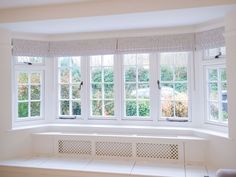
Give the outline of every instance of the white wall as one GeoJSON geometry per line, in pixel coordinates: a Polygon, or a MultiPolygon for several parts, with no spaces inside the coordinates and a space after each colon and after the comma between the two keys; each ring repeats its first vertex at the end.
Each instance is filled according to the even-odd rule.
{"type": "Polygon", "coordinates": [[[35,132],[42,130],[43,129],[27,130],[11,131],[12,125],[12,73],[11,68],[12,70],[11,61],[12,63],[11,48],[11,33],[6,30],[0,29],[0,100],[1,98],[0,105],[0,160],[23,155],[29,155],[31,152],[31,138],[30,133],[35,132]]]}

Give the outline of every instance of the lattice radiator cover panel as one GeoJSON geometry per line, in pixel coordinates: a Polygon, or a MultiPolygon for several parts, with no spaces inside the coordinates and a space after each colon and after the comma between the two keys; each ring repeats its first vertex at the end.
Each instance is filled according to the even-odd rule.
{"type": "Polygon", "coordinates": [[[124,142],[96,142],[95,151],[96,149],[96,155],[99,156],[105,156],[122,157],[132,157],[132,143],[124,142]]]}
{"type": "Polygon", "coordinates": [[[69,154],[86,155],[92,155],[92,143],[91,141],[75,140],[58,140],[58,153],[63,154],[69,154]]]}
{"type": "Polygon", "coordinates": [[[183,160],[183,143],[176,143],[161,141],[150,141],[142,139],[134,141],[135,140],[128,140],[122,141],[122,139],[118,139],[101,138],[103,139],[92,138],[74,139],[67,138],[63,139],[56,139],[56,153],[60,155],[84,155],[94,157],[106,157],[129,158],[134,158],[158,160],[171,161],[179,161],[183,160]]]}
{"type": "Polygon", "coordinates": [[[144,158],[161,159],[178,160],[179,158],[179,145],[177,144],[166,144],[148,143],[136,143],[136,156],[139,157],[144,158]]]}

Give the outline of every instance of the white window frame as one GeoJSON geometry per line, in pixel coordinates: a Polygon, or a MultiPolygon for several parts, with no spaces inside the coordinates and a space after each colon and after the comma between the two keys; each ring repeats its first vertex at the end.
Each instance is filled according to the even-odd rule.
{"type": "MultiPolygon", "coordinates": [[[[107,55],[113,55],[113,70],[114,76],[113,80],[114,88],[114,116],[98,116],[92,115],[91,92],[91,63],[90,65],[91,57],[94,56],[105,56],[101,54],[102,55],[95,55],[87,56],[87,67],[86,65],[87,71],[86,78],[87,84],[86,89],[87,87],[87,95],[86,93],[87,99],[87,105],[89,105],[87,109],[87,114],[88,120],[92,120],[96,121],[96,120],[100,121],[104,120],[107,121],[111,120],[116,120],[118,119],[116,107],[118,103],[117,96],[117,85],[116,81],[118,76],[117,75],[117,67],[115,67],[117,63],[116,62],[116,55],[114,54],[104,54],[107,55]]],[[[107,67],[102,65],[101,65],[100,68],[107,67]]],[[[104,100],[103,98],[100,100],[104,100]]],[[[103,84],[103,82],[100,83],[103,84]]],[[[103,92],[102,94],[104,94],[103,92]]]]}
{"type": "Polygon", "coordinates": [[[223,47],[211,48],[213,49],[207,49],[203,50],[202,55],[203,60],[207,60],[206,61],[210,60],[214,60],[225,59],[226,53],[222,53],[221,57],[220,55],[219,58],[215,58],[215,56],[210,56],[210,54],[209,56],[210,50],[214,49],[213,50],[215,49],[217,52],[217,54],[215,55],[217,55],[221,52],[226,50],[225,46],[221,46],[223,47]]]}
{"type": "MultiPolygon", "coordinates": [[[[14,67],[13,74],[13,78],[12,82],[14,86],[13,89],[13,105],[14,111],[13,125],[20,123],[28,122],[45,120],[45,66],[41,65],[30,65],[23,63],[24,64],[20,64],[13,62],[13,69],[14,67]],[[40,116],[36,117],[29,117],[29,116],[26,118],[18,118],[18,78],[18,73],[20,73],[21,72],[32,73],[37,72],[35,73],[40,73],[41,77],[41,81],[40,85],[41,85],[40,89],[41,93],[41,101],[40,99],[41,105],[40,116]]],[[[14,59],[12,60],[16,61],[17,56],[12,58],[14,59]]],[[[28,91],[28,94],[30,94],[30,88],[28,91]]],[[[45,58],[42,59],[45,60],[45,58]]],[[[29,107],[28,110],[30,110],[29,107]]],[[[28,101],[30,98],[29,96],[29,98],[28,101]]]]}
{"type": "MultiPolygon", "coordinates": [[[[220,96],[221,90],[221,82],[222,84],[220,77],[219,70],[222,69],[226,69],[226,66],[224,62],[222,60],[221,62],[217,62],[213,64],[205,64],[204,69],[204,93],[205,97],[204,101],[205,107],[204,113],[205,111],[205,123],[207,124],[211,124],[216,125],[223,126],[227,127],[228,126],[228,122],[218,121],[214,121],[210,119],[210,115],[209,94],[208,95],[209,91],[208,82],[209,84],[208,77],[208,70],[211,69],[216,69],[217,71],[218,79],[217,77],[218,91],[218,99],[217,101],[218,105],[221,105],[217,108],[219,108],[219,115],[221,111],[222,99],[221,94],[220,96]]],[[[227,85],[227,81],[226,79],[226,83],[227,85]]],[[[221,119],[221,117],[218,118],[221,119]]]]}
{"type": "MultiPolygon", "coordinates": [[[[126,53],[129,54],[148,54],[149,56],[149,94],[150,100],[149,98],[150,109],[149,116],[126,116],[126,112],[125,101],[126,101],[125,96],[125,83],[126,85],[125,78],[125,74],[124,55],[127,55],[125,54],[121,55],[122,60],[121,65],[122,70],[120,72],[122,73],[118,74],[122,77],[120,78],[121,82],[121,86],[122,100],[121,105],[124,105],[122,106],[120,112],[121,110],[122,119],[120,120],[138,121],[153,121],[155,116],[154,115],[152,110],[152,106],[153,102],[151,101],[154,99],[151,99],[153,95],[152,92],[153,89],[151,85],[153,85],[153,80],[152,75],[155,75],[153,68],[154,66],[155,68],[156,64],[154,60],[154,56],[157,56],[151,53],[147,53],[146,52],[142,53],[126,53]]],[[[137,79],[138,79],[136,76],[136,83],[135,81],[136,85],[138,83],[137,79]]],[[[138,66],[136,62],[136,67],[138,66]]],[[[137,99],[136,97],[136,101],[137,103],[137,99]]],[[[138,112],[138,107],[137,110],[138,112]]],[[[137,68],[136,69],[137,71],[137,68]]]]}
{"type": "MultiPolygon", "coordinates": [[[[40,63],[30,63],[34,66],[45,66],[45,58],[44,57],[28,57],[30,58],[41,58],[42,60],[42,62],[40,63]]],[[[23,62],[19,62],[17,61],[17,57],[14,57],[14,64],[16,65],[20,65],[18,66],[22,65],[26,65],[29,63],[25,62],[27,63],[23,62]]],[[[18,56],[21,57],[27,57],[29,56],[18,56]]]]}
{"type": "MultiPolygon", "coordinates": [[[[84,63],[83,60],[87,59],[82,56],[67,56],[69,57],[80,57],[80,62],[81,78],[81,82],[83,82],[83,84],[81,87],[80,93],[81,97],[80,96],[81,110],[81,115],[60,115],[60,87],[61,83],[59,83],[59,79],[60,69],[58,61],[59,61],[59,58],[64,58],[62,57],[58,57],[54,58],[54,67],[56,68],[54,74],[55,83],[56,97],[56,109],[55,107],[56,113],[56,120],[62,120],[64,123],[67,119],[67,121],[82,120],[84,119],[84,113],[83,109],[85,104],[86,106],[86,103],[84,103],[84,99],[82,99],[84,94],[84,88],[85,82],[84,76],[87,74],[84,74],[84,71],[82,65],[84,65],[85,61],[84,63]]],[[[69,86],[70,92],[72,92],[71,87],[72,83],[71,82],[71,77],[70,79],[69,86]]],[[[69,98],[70,105],[72,100],[73,99],[69,98]]],[[[71,73],[71,66],[69,66],[70,70],[70,75],[71,73]]],[[[72,111],[70,106],[70,112],[72,111]]],[[[68,57],[66,56],[65,56],[66,59],[68,57]]]]}
{"type": "Polygon", "coordinates": [[[81,92],[81,117],[74,119],[58,119],[59,113],[59,101],[58,97],[59,93],[58,80],[58,57],[54,58],[54,65],[55,69],[54,71],[54,75],[56,95],[55,102],[56,100],[55,117],[55,121],[62,123],[72,123],[76,122],[79,123],[102,124],[109,124],[132,125],[175,125],[177,126],[189,124],[191,121],[192,114],[191,101],[191,80],[193,63],[192,62],[192,58],[193,56],[191,51],[189,51],[188,74],[188,96],[189,98],[188,103],[189,107],[188,114],[188,122],[168,121],[165,119],[161,119],[160,115],[161,116],[159,108],[161,109],[160,104],[160,90],[158,89],[157,80],[160,80],[159,67],[160,57],[160,53],[157,52],[153,53],[149,53],[149,71],[150,76],[149,80],[150,90],[150,117],[146,118],[142,117],[125,117],[124,96],[124,71],[123,58],[123,54],[114,54],[114,95],[115,103],[114,116],[108,117],[98,116],[100,117],[91,116],[90,89],[90,56],[81,56],[81,80],[83,80],[83,84],[81,92]]]}
{"type": "MultiPolygon", "coordinates": [[[[164,121],[167,122],[174,123],[174,122],[178,123],[183,124],[187,122],[192,122],[192,85],[193,75],[192,71],[193,65],[193,52],[189,51],[186,51],[188,54],[187,75],[187,81],[188,99],[188,117],[184,118],[183,119],[188,121],[184,122],[178,121],[179,119],[178,117],[162,117],[161,99],[161,95],[160,95],[158,99],[159,103],[159,111],[158,120],[162,122],[164,121]],[[169,118],[174,121],[168,121],[167,118],[169,118]]],[[[160,70],[161,72],[160,63],[160,59],[161,61],[160,54],[159,52],[158,63],[158,70],[159,70],[158,75],[158,79],[160,82],[161,85],[161,75],[160,70]]],[[[176,52],[170,52],[171,53],[178,53],[176,52]]],[[[160,89],[160,94],[161,94],[161,90],[160,89]]],[[[164,52],[164,53],[168,53],[168,52],[164,52]]],[[[179,118],[181,119],[183,118],[179,118]]]]}

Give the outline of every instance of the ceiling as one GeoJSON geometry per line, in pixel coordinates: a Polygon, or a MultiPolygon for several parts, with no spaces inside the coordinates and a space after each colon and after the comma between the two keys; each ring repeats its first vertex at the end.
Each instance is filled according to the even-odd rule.
{"type": "MultiPolygon", "coordinates": [[[[137,29],[156,28],[179,27],[184,26],[195,25],[218,19],[223,18],[226,13],[232,10],[236,10],[236,5],[226,5],[224,6],[219,6],[187,9],[171,10],[154,12],[138,13],[131,14],[113,15],[107,16],[85,17],[70,19],[51,20],[43,21],[22,22],[12,23],[0,24],[0,27],[6,28],[13,31],[20,32],[32,33],[53,34],[68,33],[91,32],[107,31],[120,30],[137,29]]],[[[57,0],[62,1],[64,0],[57,0]]]]}
{"type": "Polygon", "coordinates": [[[90,1],[88,0],[0,0],[0,9],[14,8],[23,7],[37,6],[44,5],[59,4],[79,2],[86,1],[90,1]]]}

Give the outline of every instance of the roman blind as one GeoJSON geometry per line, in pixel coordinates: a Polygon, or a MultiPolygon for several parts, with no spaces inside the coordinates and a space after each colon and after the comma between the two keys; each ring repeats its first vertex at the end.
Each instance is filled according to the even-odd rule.
{"type": "Polygon", "coordinates": [[[43,57],[48,57],[49,55],[49,43],[48,41],[44,41],[26,40],[18,39],[14,39],[12,40],[13,50],[13,56],[26,56],[43,57]]]}
{"type": "Polygon", "coordinates": [[[64,41],[58,41],[50,42],[50,55],[54,57],[69,56],[75,56],[94,55],[109,54],[113,54],[116,52],[117,40],[115,39],[94,39],[92,40],[84,40],[64,41]]]}
{"type": "Polygon", "coordinates": [[[225,42],[224,33],[225,30],[224,27],[221,27],[216,29],[200,32],[196,33],[196,49],[199,50],[214,48],[216,48],[220,47],[225,46],[225,42]]]}
{"type": "Polygon", "coordinates": [[[118,39],[118,53],[147,52],[167,52],[172,51],[170,52],[187,51],[192,51],[194,48],[194,34],[192,33],[188,33],[186,34],[166,35],[161,36],[141,37],[124,38],[118,39]]]}

